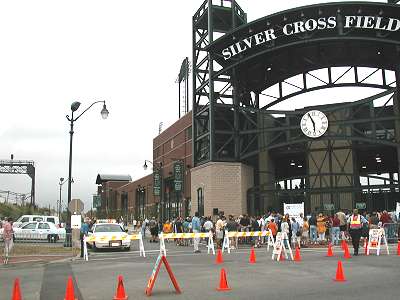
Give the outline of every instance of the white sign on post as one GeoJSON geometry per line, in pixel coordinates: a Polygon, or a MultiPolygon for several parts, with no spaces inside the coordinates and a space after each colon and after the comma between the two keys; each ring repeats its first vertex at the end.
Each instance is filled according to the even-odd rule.
{"type": "Polygon", "coordinates": [[[74,229],[80,229],[81,227],[81,215],[71,215],[71,228],[74,229]]]}
{"type": "Polygon", "coordinates": [[[292,204],[288,204],[284,203],[284,214],[289,214],[290,219],[291,218],[293,217],[297,220],[301,219],[300,214],[303,214],[304,217],[304,202],[300,203],[292,204]]]}
{"type": "Polygon", "coordinates": [[[371,254],[370,253],[370,250],[376,250],[376,253],[378,257],[381,249],[382,239],[385,246],[387,254],[389,255],[389,251],[387,242],[384,229],[382,228],[378,228],[380,229],[370,229],[369,234],[369,236],[367,248],[367,255],[371,254]]]}
{"type": "Polygon", "coordinates": [[[400,215],[399,217],[400,211],[400,202],[397,202],[396,209],[396,217],[399,223],[400,219],[400,215]]]}
{"type": "Polygon", "coordinates": [[[293,260],[293,254],[290,246],[290,242],[286,233],[287,232],[278,232],[276,236],[274,247],[272,254],[272,260],[274,260],[274,256],[276,255],[276,260],[278,261],[280,260],[282,251],[286,259],[288,259],[289,258],[288,253],[290,256],[291,260],[293,260]],[[286,245],[288,248],[287,250],[285,246],[284,240],[286,240],[286,245]]]}

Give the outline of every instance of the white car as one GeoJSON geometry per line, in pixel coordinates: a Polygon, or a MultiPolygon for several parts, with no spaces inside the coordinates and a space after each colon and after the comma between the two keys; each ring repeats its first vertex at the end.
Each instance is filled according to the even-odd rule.
{"type": "Polygon", "coordinates": [[[22,215],[22,216],[17,219],[17,220],[13,222],[13,228],[20,227],[25,223],[34,222],[50,222],[56,225],[57,229],[58,228],[59,222],[59,218],[55,216],[35,215],[22,215]]]}
{"type": "Polygon", "coordinates": [[[58,228],[51,222],[28,222],[30,223],[25,223],[20,227],[14,228],[14,240],[48,240],[48,242],[55,242],[60,239],[65,239],[65,228],[58,228]]]}
{"type": "Polygon", "coordinates": [[[103,223],[99,224],[94,224],[91,232],[89,232],[89,238],[88,245],[92,246],[93,250],[100,249],[110,249],[112,248],[129,250],[131,242],[128,235],[120,225],[116,223],[103,223]]]}

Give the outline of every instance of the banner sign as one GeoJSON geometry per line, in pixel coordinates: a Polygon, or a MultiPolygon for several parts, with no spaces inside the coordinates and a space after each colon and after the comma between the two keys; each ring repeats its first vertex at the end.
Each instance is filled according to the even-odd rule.
{"type": "Polygon", "coordinates": [[[304,202],[300,203],[294,204],[288,204],[284,203],[284,214],[289,214],[290,219],[291,218],[293,217],[296,219],[301,219],[300,214],[303,214],[304,217],[304,202]]]}
{"type": "Polygon", "coordinates": [[[161,194],[161,174],[160,170],[156,169],[155,169],[153,173],[153,195],[156,196],[160,196],[161,194]]]}
{"type": "Polygon", "coordinates": [[[358,209],[366,209],[366,203],[364,202],[359,202],[355,204],[355,208],[358,209]]]}
{"type": "Polygon", "coordinates": [[[97,209],[101,207],[101,199],[100,195],[93,195],[93,208],[96,208],[97,209]]]}
{"type": "Polygon", "coordinates": [[[305,18],[282,24],[279,27],[267,22],[265,27],[261,32],[260,30],[222,49],[221,53],[225,61],[229,60],[252,49],[265,46],[274,46],[278,40],[284,37],[296,36],[297,35],[307,33],[311,36],[316,32],[329,31],[333,35],[337,35],[339,26],[341,30],[351,31],[360,30],[365,31],[369,31],[373,30],[382,32],[382,34],[400,31],[400,20],[396,18],[385,16],[379,16],[379,11],[373,15],[343,15],[338,18],[338,16],[316,16],[313,18],[305,18]]]}
{"type": "Polygon", "coordinates": [[[325,203],[323,204],[324,210],[329,211],[335,210],[335,207],[333,203],[325,203]]]}
{"type": "Polygon", "coordinates": [[[176,192],[179,192],[183,190],[183,161],[178,161],[174,163],[174,188],[176,192]]]}

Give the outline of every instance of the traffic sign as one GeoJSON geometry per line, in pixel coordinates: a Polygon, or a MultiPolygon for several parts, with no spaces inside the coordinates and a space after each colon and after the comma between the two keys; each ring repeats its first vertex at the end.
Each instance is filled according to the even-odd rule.
{"type": "Polygon", "coordinates": [[[73,214],[80,214],[84,209],[84,203],[79,199],[72,199],[70,203],[68,205],[68,210],[73,214]]]}
{"type": "Polygon", "coordinates": [[[71,228],[74,229],[80,229],[81,227],[81,215],[71,215],[71,228]]]}

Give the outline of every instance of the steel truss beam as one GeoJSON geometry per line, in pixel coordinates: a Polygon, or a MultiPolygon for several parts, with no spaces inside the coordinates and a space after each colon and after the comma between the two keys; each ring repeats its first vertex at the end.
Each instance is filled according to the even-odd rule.
{"type": "MultiPolygon", "coordinates": [[[[215,106],[218,104],[225,104],[234,105],[234,83],[230,75],[222,74],[214,78],[214,74],[223,68],[215,61],[215,59],[207,49],[209,45],[213,42],[215,33],[225,33],[247,22],[247,17],[243,10],[237,5],[235,0],[226,1],[222,1],[218,4],[213,4],[213,0],[205,0],[199,9],[193,17],[193,38],[192,42],[193,46],[193,108],[192,112],[193,122],[193,155],[194,165],[216,159],[216,154],[222,153],[221,146],[215,136],[215,132],[216,112],[215,106]],[[230,20],[227,16],[227,10],[230,10],[230,20]]],[[[236,134],[236,141],[238,138],[238,134],[236,134]]],[[[228,140],[225,144],[230,144],[228,140]]]]}
{"type": "Polygon", "coordinates": [[[35,206],[35,168],[34,163],[33,161],[17,160],[0,160],[0,174],[26,174],[32,179],[31,192],[31,205],[35,206]]]}
{"type": "Polygon", "coordinates": [[[260,94],[274,100],[261,107],[261,109],[268,109],[279,103],[288,99],[305,93],[328,88],[341,87],[363,87],[385,89],[390,89],[396,86],[396,81],[387,82],[386,77],[386,70],[379,68],[371,68],[369,73],[361,78],[359,76],[361,67],[355,66],[349,66],[334,78],[332,77],[334,67],[330,67],[317,70],[318,74],[314,71],[298,74],[302,76],[295,76],[301,83],[293,83],[288,78],[277,83],[278,87],[278,95],[272,95],[262,91],[260,94]],[[380,81],[378,82],[367,81],[375,74],[381,74],[380,81]],[[292,88],[290,90],[286,88],[292,88]],[[313,85],[310,81],[314,83],[313,85]]]}

